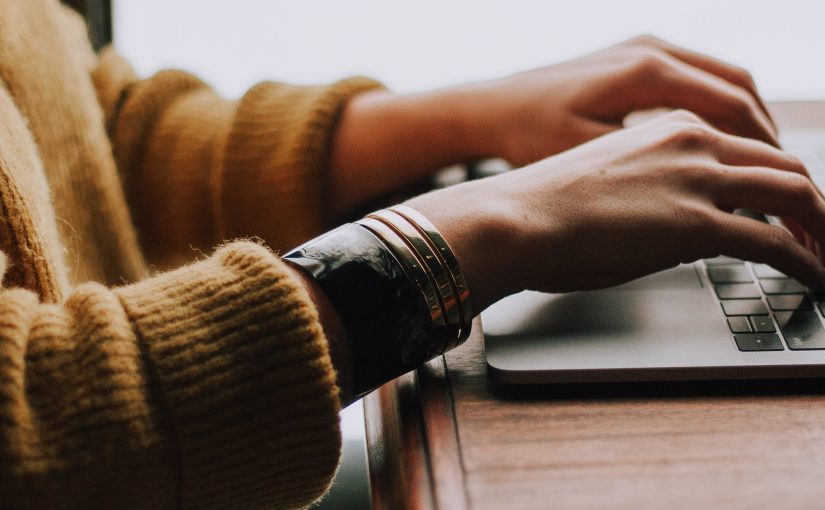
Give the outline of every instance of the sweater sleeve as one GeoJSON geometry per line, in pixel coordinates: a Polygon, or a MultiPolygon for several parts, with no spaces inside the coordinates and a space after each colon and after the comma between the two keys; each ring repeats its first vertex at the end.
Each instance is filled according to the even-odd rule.
{"type": "Polygon", "coordinates": [[[109,289],[98,284],[80,285],[61,305],[41,303],[32,291],[9,288],[0,290],[0,500],[4,508],[38,508],[259,507],[292,508],[308,504],[325,490],[336,468],[340,449],[338,389],[320,323],[308,295],[279,259],[257,243],[241,242],[221,247],[212,257],[125,287],[109,289]]]}
{"type": "Polygon", "coordinates": [[[326,216],[326,171],[335,125],[348,99],[359,93],[381,86],[368,78],[351,78],[326,86],[296,86],[268,81],[255,86],[237,102],[223,99],[196,77],[181,71],[163,71],[148,79],[138,80],[129,64],[111,49],[104,50],[92,75],[104,113],[113,149],[143,248],[150,261],[168,266],[192,258],[192,248],[205,249],[224,239],[253,236],[262,238],[278,251],[291,248],[329,228],[326,216]]]}

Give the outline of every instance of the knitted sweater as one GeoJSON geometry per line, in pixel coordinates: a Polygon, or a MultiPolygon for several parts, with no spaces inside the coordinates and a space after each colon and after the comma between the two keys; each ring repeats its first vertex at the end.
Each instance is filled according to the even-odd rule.
{"type": "Polygon", "coordinates": [[[237,102],[223,100],[194,76],[171,70],[140,81],[126,62],[110,49],[96,56],[90,48],[82,20],[53,0],[0,0],[0,239],[2,283],[0,290],[0,507],[109,507],[300,507],[322,494],[337,466],[340,445],[337,388],[324,336],[310,299],[281,261],[259,242],[226,243],[209,257],[199,255],[226,239],[253,236],[283,250],[324,230],[324,172],[335,123],[348,97],[378,85],[367,79],[350,79],[326,87],[298,87],[275,83],[258,84],[237,102]],[[189,262],[178,270],[150,276],[145,259],[158,267],[189,262]]]}

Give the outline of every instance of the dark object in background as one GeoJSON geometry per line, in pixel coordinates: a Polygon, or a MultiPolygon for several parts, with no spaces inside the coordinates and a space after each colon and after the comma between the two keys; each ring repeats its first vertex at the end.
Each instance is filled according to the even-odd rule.
{"type": "Polygon", "coordinates": [[[89,27],[90,37],[94,48],[97,52],[104,46],[112,41],[112,27],[111,0],[62,0],[63,3],[70,6],[84,16],[89,27]]]}

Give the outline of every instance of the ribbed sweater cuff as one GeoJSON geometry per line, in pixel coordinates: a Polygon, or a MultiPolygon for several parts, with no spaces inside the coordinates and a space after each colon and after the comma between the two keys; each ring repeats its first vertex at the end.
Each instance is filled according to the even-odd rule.
{"type": "Polygon", "coordinates": [[[223,247],[211,258],[163,275],[116,290],[141,339],[152,375],[157,379],[180,445],[182,507],[249,507],[264,504],[282,508],[307,505],[325,490],[336,468],[340,450],[338,390],[325,339],[310,298],[281,261],[259,244],[240,242],[223,247]]]}
{"type": "Polygon", "coordinates": [[[345,105],[355,95],[383,86],[370,78],[356,77],[343,80],[327,86],[294,86],[281,83],[263,82],[250,89],[240,101],[228,136],[222,170],[216,174],[213,188],[217,190],[215,208],[221,238],[258,235],[279,251],[292,248],[328,229],[327,171],[334,132],[345,105]]]}

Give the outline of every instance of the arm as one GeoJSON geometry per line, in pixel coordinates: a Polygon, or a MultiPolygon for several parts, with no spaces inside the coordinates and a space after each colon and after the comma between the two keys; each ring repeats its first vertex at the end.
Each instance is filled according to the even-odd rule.
{"type": "Polygon", "coordinates": [[[775,129],[750,75],[742,69],[646,35],[577,59],[499,79],[400,96],[384,91],[358,96],[348,103],[335,135],[331,161],[332,207],[336,218],[404,184],[414,182],[447,165],[489,157],[503,157],[516,166],[532,163],[623,127],[624,117],[635,111],[664,107],[691,110],[723,131],[777,145],[775,129]]]}
{"type": "Polygon", "coordinates": [[[431,176],[437,170],[459,162],[469,162],[494,153],[477,149],[477,144],[470,140],[475,128],[469,120],[474,99],[462,86],[447,89],[399,96],[388,91],[375,91],[353,98],[345,108],[333,141],[330,165],[330,187],[335,190],[330,207],[334,217],[342,218],[362,204],[431,176]]]}
{"type": "Polygon", "coordinates": [[[340,447],[338,420],[339,401],[334,372],[316,310],[294,273],[263,247],[248,242],[224,246],[213,257],[123,288],[109,289],[97,284],[80,285],[61,305],[42,304],[34,293],[20,289],[0,289],[0,498],[7,507],[199,507],[270,504],[304,506],[322,493],[336,469],[340,447]]]}
{"type": "Polygon", "coordinates": [[[192,75],[178,71],[164,71],[146,80],[138,79],[127,62],[109,48],[101,53],[93,77],[132,214],[148,258],[158,265],[169,266],[192,259],[192,248],[206,250],[223,239],[258,236],[277,249],[288,249],[325,230],[330,224],[327,171],[331,139],[345,104],[355,95],[381,87],[377,82],[363,78],[346,79],[328,86],[304,87],[268,82],[253,87],[238,101],[226,101],[192,75]]]}
{"type": "Polygon", "coordinates": [[[191,248],[206,249],[223,238],[258,236],[277,249],[288,249],[319,233],[369,202],[428,176],[443,166],[490,156],[504,157],[516,165],[527,164],[620,128],[624,117],[635,110],[659,107],[691,109],[722,130],[776,144],[774,128],[749,75],[744,70],[650,37],[642,37],[576,60],[496,80],[407,95],[379,91],[377,82],[354,78],[323,87],[301,87],[266,82],[253,88],[239,101],[226,101],[190,74],[168,70],[146,80],[139,80],[125,61],[110,49],[103,52],[93,75],[133,216],[149,259],[164,266],[191,259],[191,248]]]}
{"type": "Polygon", "coordinates": [[[478,312],[505,296],[526,289],[557,293],[610,287],[687,262],[723,255],[768,264],[816,290],[825,289],[825,270],[814,247],[825,243],[825,200],[798,159],[766,143],[721,132],[687,111],[677,111],[652,121],[606,135],[561,154],[506,174],[454,186],[412,199],[408,204],[425,214],[439,228],[457,254],[473,294],[474,310],[478,312]],[[792,235],[787,229],[731,214],[740,207],[786,218],[795,226],[792,235]]]}
{"type": "MultiPolygon", "coordinates": [[[[825,203],[797,159],[769,145],[719,132],[688,112],[678,112],[652,122],[619,132],[509,174],[446,188],[411,200],[407,203],[435,223],[459,259],[476,313],[505,296],[524,289],[564,292],[612,286],[689,261],[723,254],[770,264],[816,289],[825,288],[825,271],[814,253],[781,228],[730,214],[736,208],[748,208],[791,218],[802,234],[820,242],[825,239],[825,203]]],[[[454,285],[440,286],[430,247],[416,241],[416,229],[401,215],[382,210],[362,225],[351,225],[307,243],[295,254],[286,255],[314,277],[300,276],[319,310],[322,324],[333,346],[331,353],[341,387],[351,388],[355,377],[362,392],[431,358],[453,343],[461,315],[449,312],[456,309],[454,285]],[[416,335],[407,323],[400,330],[394,319],[375,329],[376,317],[388,314],[374,295],[385,295],[386,283],[402,286],[385,264],[394,260],[396,269],[403,269],[409,282],[421,289],[399,300],[408,312],[421,309],[420,320],[432,328],[426,335],[416,335]],[[336,311],[313,278],[326,283],[338,307],[336,311]],[[378,256],[367,238],[379,239],[390,256],[378,256]],[[368,288],[365,283],[379,265],[383,280],[368,288]],[[437,299],[425,299],[427,285],[436,290],[437,299]],[[447,320],[448,329],[436,325],[438,318],[447,320]],[[415,272],[415,261],[430,270],[415,272]],[[346,336],[344,323],[356,333],[346,336]],[[400,243],[391,239],[395,235],[408,240],[400,243]],[[398,352],[408,361],[397,361],[398,352]]],[[[351,392],[344,390],[341,399],[348,403],[351,392]]]]}

